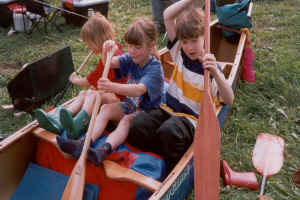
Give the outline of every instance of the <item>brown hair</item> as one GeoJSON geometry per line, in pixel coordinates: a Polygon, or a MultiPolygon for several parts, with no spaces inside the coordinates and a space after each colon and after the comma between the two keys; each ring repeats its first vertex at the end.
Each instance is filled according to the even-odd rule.
{"type": "Polygon", "coordinates": [[[134,45],[138,45],[149,44],[154,43],[154,50],[153,54],[159,59],[159,56],[156,48],[157,34],[155,26],[153,22],[152,21],[145,18],[138,18],[133,21],[133,22],[129,27],[127,31],[124,36],[124,39],[126,43],[134,45]]]}
{"type": "Polygon", "coordinates": [[[152,42],[156,42],[157,38],[156,28],[155,27],[154,23],[150,20],[143,18],[138,18],[134,20],[134,21],[129,27],[126,33],[125,34],[124,39],[126,43],[134,45],[143,45],[144,43],[148,44],[152,42]]]}
{"type": "Polygon", "coordinates": [[[179,40],[186,39],[196,38],[203,35],[204,33],[204,13],[202,9],[200,8],[189,8],[180,14],[176,19],[176,35],[179,40]]]}
{"type": "Polygon", "coordinates": [[[88,20],[83,26],[80,33],[80,38],[85,42],[89,41],[93,43],[98,46],[101,42],[102,43],[107,40],[112,40],[114,37],[114,32],[113,28],[111,24],[103,15],[98,12],[95,13],[95,14],[91,16],[88,20]]]}

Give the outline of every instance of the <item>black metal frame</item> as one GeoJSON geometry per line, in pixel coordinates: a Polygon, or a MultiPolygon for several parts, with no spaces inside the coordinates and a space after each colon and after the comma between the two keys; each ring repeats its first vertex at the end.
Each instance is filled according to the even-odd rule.
{"type": "Polygon", "coordinates": [[[42,23],[44,24],[44,32],[47,33],[47,30],[48,24],[53,24],[59,32],[63,32],[62,31],[58,25],[56,23],[56,18],[60,11],[60,10],[52,6],[43,0],[36,1],[34,0],[18,0],[18,3],[21,5],[25,6],[27,11],[34,14],[40,15],[42,17],[39,19],[30,19],[32,23],[32,25],[29,31],[25,31],[29,34],[31,34],[36,28],[37,30],[41,22],[42,23]],[[46,12],[44,8],[47,7],[48,7],[50,11],[49,13],[46,12]],[[45,3],[45,4],[43,3],[44,1],[45,3]]]}

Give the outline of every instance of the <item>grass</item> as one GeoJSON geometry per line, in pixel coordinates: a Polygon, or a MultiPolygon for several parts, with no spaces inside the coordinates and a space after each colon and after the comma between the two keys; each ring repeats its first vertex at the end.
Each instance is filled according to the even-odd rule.
{"type": "MultiPolygon", "coordinates": [[[[289,1],[285,0],[255,0],[254,5],[252,19],[253,26],[250,36],[255,57],[254,65],[256,78],[256,82],[251,84],[240,81],[237,95],[233,107],[231,116],[222,131],[222,159],[227,160],[230,166],[237,171],[255,171],[252,162],[252,153],[258,133],[266,132],[281,136],[285,141],[285,162],[279,173],[269,178],[265,187],[265,194],[275,200],[300,199],[300,189],[295,186],[291,179],[291,174],[300,168],[300,60],[300,0],[289,1]]],[[[23,64],[55,51],[66,45],[71,46],[75,66],[79,66],[88,52],[85,45],[79,41],[79,28],[68,26],[63,26],[63,33],[59,33],[55,28],[51,27],[48,34],[41,33],[36,31],[30,36],[20,33],[11,37],[5,36],[9,29],[0,29],[0,55],[1,71],[3,72],[4,63],[9,64],[10,68],[0,75],[0,104],[11,104],[6,88],[6,84],[17,72],[16,68],[20,69],[23,64]]],[[[151,19],[151,9],[148,0],[131,0],[135,3],[129,5],[127,1],[111,0],[109,15],[109,19],[114,22],[118,41],[122,41],[122,36],[131,20],[136,16],[146,16],[151,19]]],[[[12,111],[0,111],[0,135],[9,135],[25,125],[32,119],[28,114],[18,118],[14,118],[12,111]]],[[[226,200],[245,199],[257,199],[258,191],[251,191],[247,189],[234,186],[220,186],[220,199],[226,200]]],[[[93,57],[83,72],[87,74],[97,63],[97,58],[93,57]]],[[[80,90],[76,88],[68,93],[67,98],[76,94],[80,90]]],[[[186,199],[193,200],[193,192],[186,199]]],[[[260,184],[262,176],[257,175],[260,184]]],[[[60,24],[64,19],[60,18],[60,24]]],[[[160,47],[164,44],[160,43],[160,47]]]]}

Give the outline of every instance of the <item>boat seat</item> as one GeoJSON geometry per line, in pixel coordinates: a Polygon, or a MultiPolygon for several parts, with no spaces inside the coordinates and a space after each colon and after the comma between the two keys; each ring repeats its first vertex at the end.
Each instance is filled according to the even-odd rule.
{"type": "Polygon", "coordinates": [[[220,67],[223,72],[226,79],[228,79],[230,73],[233,65],[233,63],[227,62],[223,62],[217,61],[217,63],[220,67]]]}
{"type": "MultiPolygon", "coordinates": [[[[103,163],[105,172],[108,177],[114,180],[121,181],[127,181],[132,182],[145,188],[152,191],[155,191],[159,189],[162,183],[150,177],[144,175],[131,169],[120,166],[118,163],[108,160],[104,160],[103,163]]],[[[55,146],[62,154],[65,158],[69,159],[73,159],[70,155],[63,153],[58,147],[58,145],[56,141],[56,137],[57,135],[46,130],[42,128],[38,127],[39,128],[35,128],[32,132],[34,135],[40,139],[45,141],[55,146]]]]}

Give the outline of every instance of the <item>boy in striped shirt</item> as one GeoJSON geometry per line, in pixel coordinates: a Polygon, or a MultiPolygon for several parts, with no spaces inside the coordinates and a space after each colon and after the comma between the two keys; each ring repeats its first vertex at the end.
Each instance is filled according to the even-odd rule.
{"type": "Polygon", "coordinates": [[[213,102],[217,103],[220,96],[225,104],[232,105],[234,97],[233,92],[230,86],[226,81],[222,72],[217,66],[214,55],[204,53],[204,14],[201,9],[190,6],[193,0],[182,0],[167,8],[164,13],[165,24],[169,39],[168,47],[175,65],[166,94],[166,105],[148,112],[139,113],[132,121],[129,136],[127,141],[145,151],[151,151],[160,154],[165,158],[167,165],[167,171],[170,172],[192,143],[197,119],[199,114],[203,95],[204,85],[204,70],[208,69],[212,77],[212,81],[211,85],[213,102]]]}

